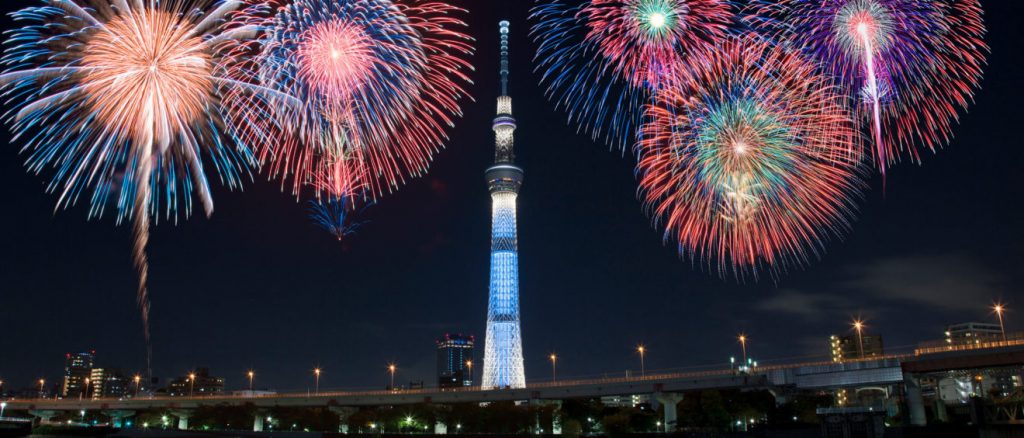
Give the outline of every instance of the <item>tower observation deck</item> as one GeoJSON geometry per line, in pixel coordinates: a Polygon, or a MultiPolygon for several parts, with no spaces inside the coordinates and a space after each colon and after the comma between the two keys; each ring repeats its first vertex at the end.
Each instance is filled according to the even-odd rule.
{"type": "Polygon", "coordinates": [[[509,94],[509,22],[503,20],[500,24],[500,63],[501,93],[497,102],[497,116],[494,120],[493,128],[496,137],[495,154],[495,164],[485,172],[492,200],[492,228],[489,297],[482,388],[521,388],[526,387],[520,323],[516,210],[518,194],[523,182],[524,171],[514,164],[514,134],[517,124],[512,114],[512,100],[509,94]]]}

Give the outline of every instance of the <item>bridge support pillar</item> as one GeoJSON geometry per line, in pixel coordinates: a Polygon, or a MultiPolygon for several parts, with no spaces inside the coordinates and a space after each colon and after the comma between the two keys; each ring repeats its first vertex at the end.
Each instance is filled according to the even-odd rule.
{"type": "Polygon", "coordinates": [[[29,410],[28,413],[32,416],[39,419],[41,423],[49,423],[61,413],[59,411],[47,410],[29,410]]]}
{"type": "Polygon", "coordinates": [[[448,428],[446,424],[442,422],[436,422],[434,425],[434,434],[437,435],[447,435],[448,433],[448,428]]]}
{"type": "Polygon", "coordinates": [[[189,420],[192,415],[192,411],[186,410],[177,409],[170,412],[172,415],[178,418],[177,429],[180,430],[189,430],[189,420]]]}
{"type": "Polygon", "coordinates": [[[348,434],[350,429],[348,424],[349,420],[358,410],[358,409],[350,407],[332,406],[328,406],[329,411],[338,416],[339,420],[340,428],[339,432],[343,434],[348,434]]]}
{"type": "Polygon", "coordinates": [[[551,429],[550,431],[552,435],[562,435],[562,424],[564,416],[562,409],[562,401],[558,401],[552,402],[557,406],[552,414],[551,425],[551,429]]]}
{"type": "Polygon", "coordinates": [[[916,377],[910,373],[904,373],[904,381],[905,395],[910,424],[914,426],[927,426],[927,421],[920,383],[916,377]]]}
{"type": "Polygon", "coordinates": [[[664,427],[663,432],[671,432],[676,431],[678,419],[677,406],[684,398],[684,394],[670,393],[656,393],[655,398],[662,406],[664,414],[663,425],[664,427]]]}
{"type": "Polygon", "coordinates": [[[111,419],[111,425],[115,428],[125,428],[125,420],[132,417],[136,415],[136,411],[124,410],[113,410],[111,411],[105,411],[102,413],[111,419]]]}
{"type": "Polygon", "coordinates": [[[935,411],[935,418],[938,422],[947,423],[949,422],[949,418],[948,413],[945,402],[940,397],[936,397],[934,405],[935,411]]]}
{"type": "Polygon", "coordinates": [[[559,419],[559,414],[562,404],[562,400],[547,400],[533,399],[529,402],[531,406],[540,407],[536,421],[536,428],[539,433],[557,435],[561,435],[561,425],[559,419]]]}
{"type": "Polygon", "coordinates": [[[257,411],[254,418],[253,431],[256,432],[264,432],[264,416],[262,412],[257,411]]]}

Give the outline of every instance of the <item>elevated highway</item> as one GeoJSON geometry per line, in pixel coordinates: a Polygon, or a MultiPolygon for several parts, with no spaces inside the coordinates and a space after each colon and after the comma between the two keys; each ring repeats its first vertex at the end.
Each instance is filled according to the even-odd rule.
{"type": "MultiPolygon", "coordinates": [[[[910,354],[839,363],[825,362],[762,366],[743,373],[730,369],[610,378],[575,380],[530,384],[524,389],[488,389],[476,387],[443,390],[438,388],[385,391],[333,391],[317,394],[301,393],[200,397],[147,397],[87,400],[67,399],[49,399],[6,400],[8,411],[27,411],[40,418],[55,417],[56,413],[81,410],[105,412],[115,419],[131,416],[137,411],[161,409],[170,411],[180,418],[179,425],[186,429],[189,412],[201,406],[230,405],[250,405],[258,409],[281,407],[325,407],[334,409],[428,403],[443,405],[462,403],[482,403],[508,401],[524,401],[554,403],[568,399],[626,395],[650,395],[665,406],[665,426],[674,426],[676,405],[684,393],[711,389],[768,390],[778,393],[795,390],[826,390],[852,387],[901,385],[905,386],[911,417],[918,423],[925,421],[917,375],[958,369],[980,369],[990,367],[1024,366],[1024,339],[973,346],[920,349],[910,354]]],[[[256,430],[262,430],[262,418],[257,416],[256,430]]]]}

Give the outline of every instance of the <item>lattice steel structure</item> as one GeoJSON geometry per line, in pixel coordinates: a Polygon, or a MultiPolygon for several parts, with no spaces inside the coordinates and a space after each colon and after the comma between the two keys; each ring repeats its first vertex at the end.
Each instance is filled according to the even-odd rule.
{"type": "Polygon", "coordinates": [[[517,197],[523,181],[523,170],[514,165],[514,132],[517,124],[512,114],[512,101],[508,94],[509,76],[509,23],[503,20],[500,25],[501,49],[501,95],[498,99],[497,112],[493,127],[496,137],[495,165],[487,170],[486,175],[492,199],[492,242],[488,313],[482,386],[486,388],[522,388],[526,386],[520,323],[516,211],[517,197]]]}

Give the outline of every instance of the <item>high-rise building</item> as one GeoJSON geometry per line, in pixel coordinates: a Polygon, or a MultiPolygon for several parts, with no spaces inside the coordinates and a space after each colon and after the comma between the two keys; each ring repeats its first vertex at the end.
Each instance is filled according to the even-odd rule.
{"type": "Polygon", "coordinates": [[[211,376],[208,368],[199,368],[187,376],[183,376],[171,381],[167,389],[168,395],[172,397],[196,397],[218,395],[224,395],[225,379],[211,376]]]}
{"type": "Polygon", "coordinates": [[[1002,339],[1002,330],[999,324],[971,322],[967,323],[956,324],[948,326],[945,333],[946,344],[953,345],[980,344],[980,343],[998,341],[1002,339]]]}
{"type": "Polygon", "coordinates": [[[474,355],[475,338],[471,336],[447,334],[437,341],[437,362],[438,384],[439,388],[449,388],[469,386],[473,386],[472,362],[474,355]]]}
{"type": "Polygon", "coordinates": [[[65,366],[63,386],[61,393],[65,398],[73,398],[86,396],[86,379],[90,379],[92,370],[94,366],[96,353],[95,350],[73,354],[68,352],[65,356],[65,366]]]}
{"type": "Polygon", "coordinates": [[[128,395],[131,382],[128,377],[119,370],[111,368],[94,368],[91,373],[88,395],[95,399],[117,399],[122,398],[128,395]]]}
{"type": "Polygon", "coordinates": [[[856,335],[843,336],[835,335],[830,336],[829,343],[830,351],[833,362],[842,362],[845,360],[868,359],[884,356],[884,349],[881,335],[865,335],[860,336],[856,335]]]}
{"type": "Polygon", "coordinates": [[[523,170],[514,164],[514,133],[516,129],[516,121],[512,115],[512,100],[508,91],[510,70],[509,49],[510,22],[502,21],[500,25],[500,59],[501,94],[497,103],[497,115],[493,124],[496,140],[495,164],[485,172],[492,200],[492,228],[489,297],[482,386],[486,388],[521,388],[526,386],[525,378],[520,319],[518,269],[518,250],[516,216],[518,194],[522,185],[524,174],[523,170]]]}

